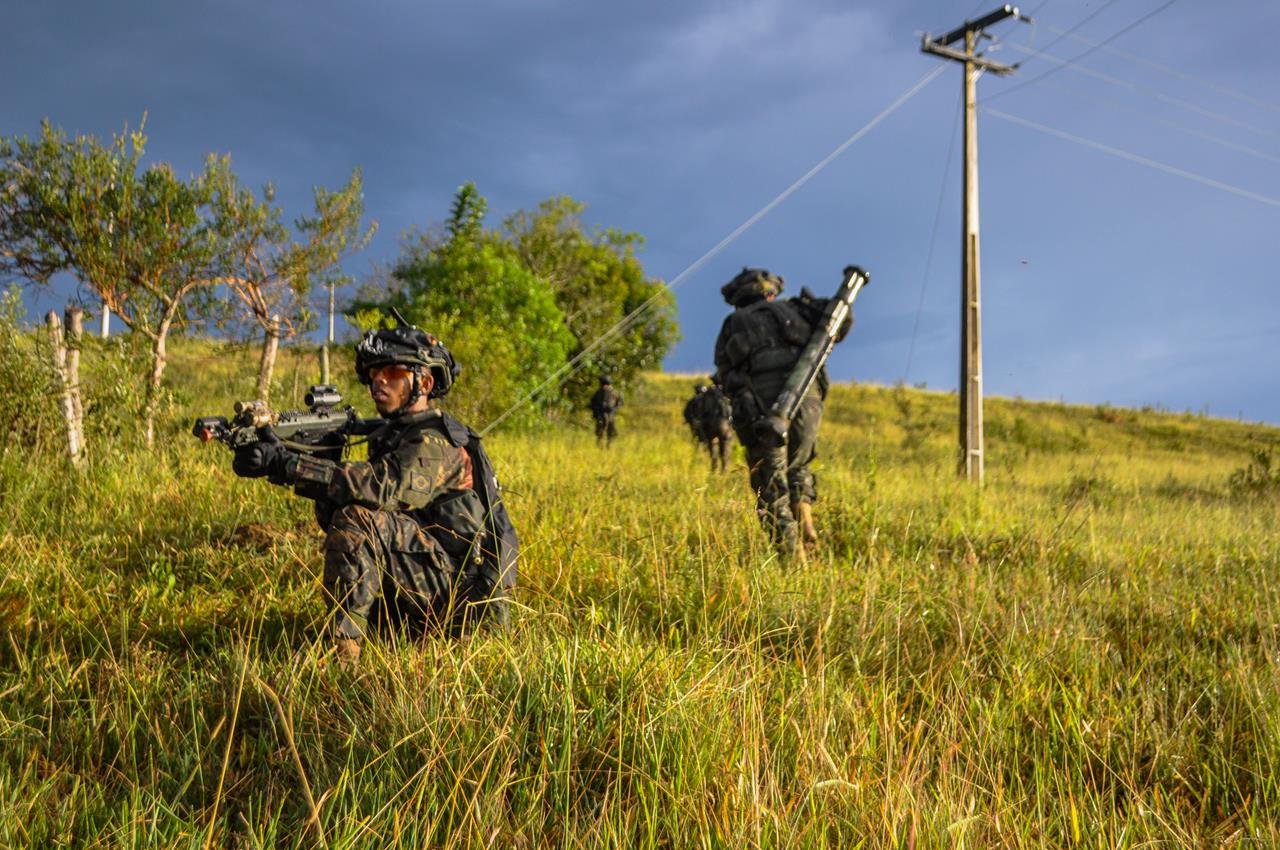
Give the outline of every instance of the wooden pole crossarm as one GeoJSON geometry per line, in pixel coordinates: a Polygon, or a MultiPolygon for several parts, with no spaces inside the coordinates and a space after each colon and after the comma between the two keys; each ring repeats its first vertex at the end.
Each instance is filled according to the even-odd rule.
{"type": "MultiPolygon", "coordinates": [[[[1031,19],[1021,14],[1015,6],[1005,5],[982,17],[966,22],[940,38],[931,40],[936,44],[944,46],[963,40],[968,32],[978,32],[1010,17],[1016,17],[1025,22],[1031,22],[1031,19]]],[[[927,36],[925,41],[930,41],[927,36]]]]}
{"type": "Polygon", "coordinates": [[[972,55],[956,49],[944,46],[925,37],[922,41],[921,52],[931,53],[961,62],[970,62],[978,67],[998,75],[1003,76],[1013,73],[1019,67],[1017,64],[1010,66],[994,62],[978,55],[972,55]]]}

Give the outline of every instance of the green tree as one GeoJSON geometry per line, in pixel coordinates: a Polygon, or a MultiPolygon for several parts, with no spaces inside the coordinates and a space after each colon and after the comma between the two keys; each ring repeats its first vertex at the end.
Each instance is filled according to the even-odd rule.
{"type": "Polygon", "coordinates": [[[463,367],[463,390],[450,400],[466,416],[479,423],[490,421],[529,393],[565,362],[573,341],[548,283],[528,269],[521,261],[513,245],[498,233],[482,227],[488,204],[470,182],[459,189],[443,234],[425,234],[406,244],[387,282],[367,284],[348,314],[362,328],[383,322],[386,308],[396,307],[411,321],[441,337],[463,367]]]}
{"type": "Polygon", "coordinates": [[[596,378],[608,372],[617,384],[627,384],[640,370],[658,367],[679,337],[674,296],[660,280],[647,278],[636,254],[643,242],[641,235],[612,228],[585,229],[581,217],[587,206],[566,196],[557,196],[542,202],[534,212],[520,211],[508,218],[503,227],[527,269],[550,284],[575,343],[569,355],[576,357],[593,345],[597,346],[581,358],[580,367],[565,381],[563,394],[574,406],[581,407],[596,388],[596,378]]]}
{"type": "Polygon", "coordinates": [[[210,268],[218,248],[217,234],[206,213],[213,185],[224,178],[225,161],[210,159],[203,173],[184,181],[164,162],[141,168],[146,137],[141,130],[121,133],[108,146],[89,135],[71,139],[45,122],[38,140],[0,138],[0,269],[42,283],[59,273],[68,272],[93,291],[134,332],[150,340],[150,359],[145,377],[144,430],[148,446],[152,444],[169,334],[175,325],[206,311],[213,301],[210,268]]]}
{"type": "Polygon", "coordinates": [[[142,130],[120,133],[107,145],[88,135],[71,138],[45,121],[39,138],[0,138],[0,271],[40,284],[61,273],[70,274],[88,288],[137,335],[149,341],[143,409],[146,443],[152,446],[170,331],[194,319],[227,315],[226,288],[235,294],[249,316],[266,334],[258,387],[266,392],[278,334],[293,335],[307,320],[306,295],[314,285],[342,279],[340,259],[365,245],[373,229],[363,227],[362,185],[358,171],[339,191],[315,189],[315,213],[286,228],[269,186],[260,198],[239,185],[228,156],[209,155],[200,174],[182,180],[168,164],[141,165],[147,139],[142,130]]]}
{"type": "Polygon", "coordinates": [[[219,238],[217,278],[235,294],[249,319],[263,332],[263,344],[257,380],[257,398],[267,399],[278,341],[294,336],[307,327],[312,315],[307,298],[316,286],[342,285],[350,281],[339,265],[343,258],[365,247],[376,229],[376,223],[363,226],[363,190],[360,172],[355,170],[346,185],[334,192],[318,186],[314,190],[314,214],[297,220],[292,230],[283,223],[283,213],[275,203],[274,188],[268,183],[259,197],[238,183],[228,166],[220,170],[221,181],[213,187],[212,208],[219,238]]]}
{"type": "Polygon", "coordinates": [[[658,366],[678,337],[674,297],[661,281],[646,277],[636,254],[643,241],[640,235],[606,227],[587,232],[580,218],[586,206],[567,197],[553,197],[532,210],[511,215],[499,231],[483,227],[488,205],[472,183],[466,183],[456,193],[447,222],[436,232],[429,232],[408,244],[387,279],[366,283],[350,314],[366,327],[381,320],[381,306],[395,306],[436,332],[458,351],[467,350],[467,367],[483,372],[486,397],[479,405],[487,422],[556,373],[559,379],[538,397],[536,409],[558,404],[581,409],[595,388],[598,375],[607,372],[623,385],[640,370],[658,366]],[[572,359],[576,369],[564,369],[572,359]]]}

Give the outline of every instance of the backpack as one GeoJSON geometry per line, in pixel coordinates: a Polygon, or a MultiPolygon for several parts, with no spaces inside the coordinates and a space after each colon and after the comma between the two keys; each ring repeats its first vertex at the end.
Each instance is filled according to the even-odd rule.
{"type": "Polygon", "coordinates": [[[731,421],[732,415],[732,406],[728,397],[718,388],[713,388],[703,394],[700,410],[700,418],[703,426],[711,432],[718,432],[722,424],[731,421]]]}
{"type": "Polygon", "coordinates": [[[731,397],[748,390],[757,395],[762,408],[766,408],[773,400],[812,334],[812,323],[794,298],[783,301],[759,301],[737,310],[726,319],[722,342],[717,351],[717,364],[727,392],[731,397]]]}
{"type": "Polygon", "coordinates": [[[467,603],[482,604],[492,610],[487,613],[505,626],[509,616],[506,599],[516,582],[519,541],[502,499],[501,488],[492,464],[477,433],[447,413],[443,413],[443,420],[447,436],[454,445],[464,449],[471,460],[474,491],[479,497],[485,513],[481,533],[470,543],[469,556],[460,567],[457,579],[457,593],[461,603],[458,608],[462,616],[466,616],[467,603]]]}

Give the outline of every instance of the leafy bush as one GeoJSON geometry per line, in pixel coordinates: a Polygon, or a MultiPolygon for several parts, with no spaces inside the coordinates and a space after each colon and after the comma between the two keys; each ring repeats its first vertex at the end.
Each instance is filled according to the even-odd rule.
{"type": "Polygon", "coordinates": [[[1272,456],[1271,450],[1267,448],[1258,448],[1253,450],[1251,460],[1247,465],[1232,472],[1228,480],[1228,489],[1235,497],[1280,496],[1280,468],[1275,465],[1272,456]]]}
{"type": "Polygon", "coordinates": [[[0,295],[0,446],[4,452],[42,450],[54,447],[59,442],[62,426],[55,400],[57,391],[55,377],[46,357],[42,357],[33,335],[23,329],[21,321],[24,311],[18,291],[11,289],[0,295]]]}
{"type": "MultiPolygon", "coordinates": [[[[127,334],[104,339],[85,336],[81,357],[82,393],[84,397],[86,441],[90,452],[140,446],[144,440],[139,426],[146,402],[145,386],[137,380],[138,363],[150,356],[147,341],[139,335],[127,334]]],[[[158,429],[163,431],[186,426],[186,419],[179,422],[173,419],[175,404],[175,390],[162,386],[154,400],[158,429]]]]}
{"type": "MultiPolygon", "coordinates": [[[[65,428],[61,408],[61,389],[52,366],[46,333],[23,327],[24,310],[18,290],[12,289],[0,295],[0,451],[18,451],[35,455],[64,452],[65,448],[65,428]]],[[[138,426],[145,404],[145,388],[137,381],[137,364],[149,355],[144,339],[131,333],[103,340],[86,334],[82,342],[80,368],[85,436],[89,454],[133,447],[142,440],[138,426]]],[[[157,399],[157,410],[167,423],[174,404],[173,392],[161,390],[157,399]]],[[[173,421],[171,427],[184,427],[184,422],[173,421]]]]}
{"type": "Polygon", "coordinates": [[[470,182],[459,189],[444,229],[428,232],[407,244],[387,280],[367,282],[347,314],[356,326],[368,328],[384,322],[389,307],[395,307],[412,322],[442,338],[463,367],[459,391],[450,404],[479,427],[491,422],[554,377],[517,418],[527,421],[547,413],[583,410],[602,373],[612,375],[615,385],[626,386],[644,369],[656,368],[678,337],[674,298],[660,281],[647,278],[635,254],[642,241],[639,235],[610,229],[585,230],[579,217],[586,207],[563,196],[542,203],[535,212],[520,212],[507,219],[502,230],[485,227],[487,203],[470,182]],[[576,358],[575,370],[566,368],[576,358]]]}

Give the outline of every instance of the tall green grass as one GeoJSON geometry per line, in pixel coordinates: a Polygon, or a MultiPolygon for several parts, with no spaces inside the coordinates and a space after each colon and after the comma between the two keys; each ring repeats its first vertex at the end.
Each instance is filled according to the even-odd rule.
{"type": "MultiPolygon", "coordinates": [[[[1276,429],[1183,415],[993,400],[988,407],[988,485],[979,493],[953,478],[954,396],[865,386],[834,388],[822,434],[817,517],[825,546],[804,568],[778,563],[757,526],[742,464],[720,477],[686,439],[679,413],[690,380],[655,374],[630,392],[613,450],[599,450],[582,422],[489,439],[524,546],[513,628],[461,642],[373,643],[355,671],[334,664],[321,640],[320,539],[304,502],[262,482],[234,478],[225,452],[185,436],[188,414],[220,412],[252,386],[251,356],[192,342],[177,352],[170,443],[154,454],[100,439],[88,471],[74,475],[56,456],[7,451],[0,461],[0,740],[0,847],[1014,847],[1275,846],[1280,844],[1280,683],[1277,678],[1277,497],[1256,464],[1280,446],[1276,429]]],[[[306,385],[313,360],[284,360],[279,399],[306,385]]]]}

